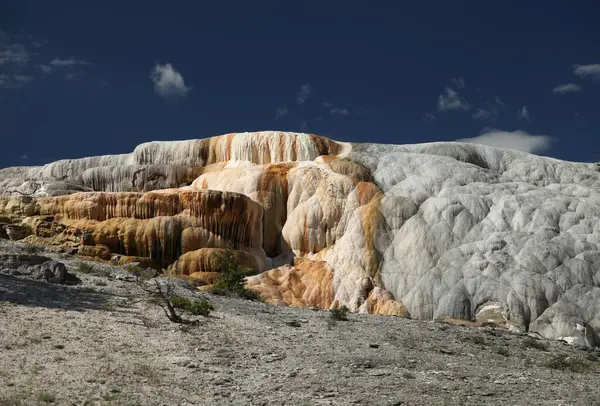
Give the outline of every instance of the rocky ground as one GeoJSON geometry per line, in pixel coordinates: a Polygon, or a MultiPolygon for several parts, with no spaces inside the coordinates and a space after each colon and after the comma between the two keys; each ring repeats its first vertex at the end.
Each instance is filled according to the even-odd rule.
{"type": "MultiPolygon", "coordinates": [[[[143,293],[121,268],[85,262],[80,259],[40,252],[60,261],[82,282],[71,286],[53,284],[8,271],[0,272],[0,405],[59,404],[87,405],[102,404],[128,405],[445,405],[507,404],[512,405],[600,405],[600,350],[583,349],[492,328],[474,328],[444,323],[352,314],[347,321],[329,322],[329,311],[278,307],[261,303],[190,292],[186,294],[208,297],[215,309],[208,318],[200,318],[199,325],[180,325],[169,322],[160,308],[141,301],[143,293]]],[[[31,249],[3,241],[0,251],[31,255],[31,249]]]]}

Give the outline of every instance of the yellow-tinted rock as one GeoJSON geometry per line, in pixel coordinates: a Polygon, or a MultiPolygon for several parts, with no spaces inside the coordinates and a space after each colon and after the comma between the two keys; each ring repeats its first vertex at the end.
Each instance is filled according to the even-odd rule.
{"type": "Polygon", "coordinates": [[[330,307],[333,300],[333,275],[326,262],[316,262],[304,259],[294,266],[283,266],[248,278],[247,283],[248,288],[257,291],[268,303],[301,307],[315,307],[326,309],[330,307]]]}

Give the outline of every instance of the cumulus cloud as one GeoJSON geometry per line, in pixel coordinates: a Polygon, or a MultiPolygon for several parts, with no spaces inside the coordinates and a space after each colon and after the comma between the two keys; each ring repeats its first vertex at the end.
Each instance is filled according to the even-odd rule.
{"type": "Polygon", "coordinates": [[[517,118],[520,119],[528,121],[532,121],[531,120],[528,109],[526,106],[523,106],[517,113],[517,118]]]}
{"type": "Polygon", "coordinates": [[[154,84],[155,93],[165,98],[180,97],[186,96],[187,94],[192,88],[185,85],[183,76],[169,63],[164,65],[156,64],[152,71],[150,78],[154,84]]]}
{"type": "Polygon", "coordinates": [[[540,153],[549,149],[553,141],[552,137],[545,135],[532,135],[520,130],[511,132],[492,129],[485,133],[472,138],[459,139],[458,142],[465,142],[490,146],[495,147],[522,151],[530,153],[540,153]]]}
{"type": "Polygon", "coordinates": [[[78,60],[72,57],[71,58],[63,59],[55,58],[51,60],[49,64],[55,67],[62,67],[78,65],[91,65],[91,63],[82,60],[78,60]]]}
{"type": "Polygon", "coordinates": [[[574,74],[580,77],[591,77],[600,80],[600,64],[591,64],[587,65],[574,65],[573,70],[574,74]]]}
{"type": "Polygon", "coordinates": [[[303,104],[309,99],[311,91],[310,85],[307,83],[303,85],[302,85],[297,95],[297,103],[299,104],[303,104]]]}
{"type": "Polygon", "coordinates": [[[471,108],[467,103],[458,93],[451,89],[452,88],[447,87],[444,91],[438,98],[438,111],[467,111],[471,108]]]}
{"type": "Polygon", "coordinates": [[[581,86],[577,84],[573,83],[567,83],[569,84],[564,84],[556,86],[552,91],[552,93],[557,94],[564,94],[574,92],[581,92],[582,90],[581,86]]]}
{"type": "Polygon", "coordinates": [[[450,80],[453,85],[458,89],[462,89],[465,88],[465,82],[463,77],[459,77],[457,78],[453,78],[450,80]]]}
{"type": "Polygon", "coordinates": [[[345,116],[349,116],[350,114],[349,110],[345,108],[334,108],[330,110],[330,114],[332,115],[345,116]]]}
{"type": "Polygon", "coordinates": [[[276,109],[275,116],[275,120],[278,120],[282,118],[288,114],[287,106],[282,108],[280,108],[276,109]]]}

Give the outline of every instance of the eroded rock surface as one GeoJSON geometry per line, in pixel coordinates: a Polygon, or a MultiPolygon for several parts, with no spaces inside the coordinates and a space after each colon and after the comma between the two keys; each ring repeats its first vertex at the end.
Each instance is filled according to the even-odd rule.
{"type": "Polygon", "coordinates": [[[518,330],[534,330],[545,336],[594,345],[600,329],[600,310],[596,306],[600,284],[600,173],[594,164],[574,163],[513,151],[462,143],[436,143],[413,145],[354,144],[337,142],[315,135],[277,132],[229,134],[202,140],[144,143],[129,154],[58,161],[41,167],[19,167],[0,170],[0,216],[4,222],[34,230],[25,240],[75,249],[81,254],[108,259],[115,255],[145,259],[175,273],[210,285],[216,276],[211,253],[232,241],[246,264],[261,273],[249,279],[249,287],[261,293],[269,302],[289,305],[327,307],[338,301],[353,311],[408,316],[421,319],[462,319],[495,324],[518,330]],[[91,235],[91,244],[81,244],[82,234],[91,235]]]}

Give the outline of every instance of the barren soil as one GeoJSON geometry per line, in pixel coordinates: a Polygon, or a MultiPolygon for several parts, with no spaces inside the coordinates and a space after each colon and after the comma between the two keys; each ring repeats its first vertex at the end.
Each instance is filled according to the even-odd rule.
{"type": "MultiPolygon", "coordinates": [[[[124,273],[114,266],[94,265],[94,271],[77,272],[80,260],[70,257],[57,258],[83,281],[79,286],[61,286],[10,275],[0,275],[0,405],[24,405],[52,403],[62,405],[346,405],[468,405],[491,404],[522,405],[600,405],[600,353],[492,328],[474,328],[448,324],[368,315],[351,314],[348,321],[328,323],[329,311],[278,307],[261,303],[197,293],[209,299],[216,310],[196,326],[174,324],[168,321],[160,309],[140,301],[142,293],[135,283],[124,280],[124,273]]],[[[3,243],[2,250],[17,249],[3,243]]]]}

